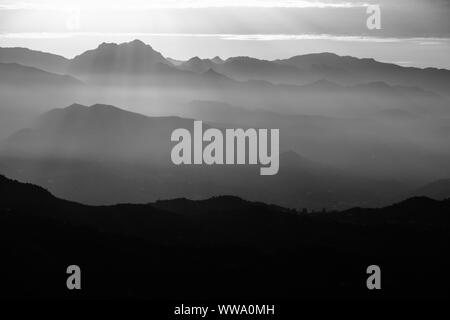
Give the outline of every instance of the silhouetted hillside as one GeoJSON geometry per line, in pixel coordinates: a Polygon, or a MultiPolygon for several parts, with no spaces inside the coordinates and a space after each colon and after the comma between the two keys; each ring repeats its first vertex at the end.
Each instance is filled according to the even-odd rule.
{"type": "Polygon", "coordinates": [[[449,201],[436,201],[424,198],[415,198],[387,208],[371,210],[357,209],[343,212],[303,213],[261,203],[249,202],[235,197],[223,196],[201,201],[182,199],[160,201],[145,205],[123,205],[91,207],[57,199],[41,188],[0,177],[0,248],[2,252],[1,272],[5,275],[1,292],[9,297],[107,298],[206,299],[231,298],[301,299],[312,298],[402,299],[407,298],[448,298],[448,263],[445,258],[448,251],[449,201]],[[65,289],[66,267],[77,263],[82,269],[82,291],[70,292],[65,289]],[[370,292],[365,288],[366,268],[372,264],[380,265],[382,272],[382,291],[370,292]]]}

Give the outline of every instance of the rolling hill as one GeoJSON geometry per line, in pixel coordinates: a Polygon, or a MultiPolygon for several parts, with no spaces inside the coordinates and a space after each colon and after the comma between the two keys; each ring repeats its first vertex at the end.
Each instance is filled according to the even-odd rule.
{"type": "Polygon", "coordinates": [[[341,212],[300,213],[280,207],[246,201],[237,197],[222,196],[200,201],[181,199],[168,200],[142,205],[122,205],[91,207],[59,199],[40,187],[11,180],[0,175],[0,248],[2,252],[1,272],[9,276],[4,278],[2,294],[11,299],[26,298],[69,298],[186,299],[267,299],[288,300],[328,298],[339,299],[373,299],[373,294],[364,287],[367,266],[375,263],[381,266],[383,290],[376,296],[380,299],[433,298],[448,299],[446,274],[448,267],[445,257],[448,251],[449,201],[437,201],[425,198],[410,199],[391,207],[373,210],[358,209],[341,212]],[[80,265],[82,272],[82,290],[77,292],[65,290],[66,267],[73,264],[80,265]],[[21,281],[24,271],[29,275],[26,282],[21,281]],[[404,268],[413,264],[415,268],[404,268]]]}

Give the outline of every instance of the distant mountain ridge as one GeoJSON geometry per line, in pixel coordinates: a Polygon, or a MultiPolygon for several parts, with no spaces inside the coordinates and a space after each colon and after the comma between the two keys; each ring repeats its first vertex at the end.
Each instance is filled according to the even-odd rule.
{"type": "Polygon", "coordinates": [[[136,40],[123,44],[103,43],[95,49],[87,51],[70,60],[55,55],[38,52],[22,48],[0,48],[0,62],[14,62],[26,65],[40,67],[51,72],[67,73],[75,75],[90,74],[102,74],[129,73],[140,75],[147,73],[170,73],[182,75],[176,71],[189,71],[195,73],[203,73],[210,69],[237,80],[264,80],[276,83],[305,84],[324,79],[346,85],[354,85],[359,83],[383,81],[391,85],[415,86],[447,95],[450,90],[450,70],[433,68],[420,69],[379,62],[373,59],[363,59],[347,56],[341,56],[331,53],[309,54],[271,61],[257,59],[249,57],[233,57],[223,60],[218,57],[211,59],[202,59],[195,57],[187,61],[178,61],[164,57],[150,46],[139,40],[136,40]]]}

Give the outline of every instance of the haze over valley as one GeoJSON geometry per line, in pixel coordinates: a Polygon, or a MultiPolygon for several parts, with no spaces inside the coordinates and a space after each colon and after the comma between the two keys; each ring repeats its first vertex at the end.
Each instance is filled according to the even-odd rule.
{"type": "Polygon", "coordinates": [[[245,57],[201,59],[197,57],[184,61],[176,61],[164,56],[148,44],[136,40],[123,44],[105,43],[72,59],[22,48],[0,48],[1,131],[0,171],[9,177],[42,185],[59,197],[91,204],[111,204],[121,202],[141,203],[164,198],[185,197],[199,199],[220,194],[226,194],[298,208],[347,208],[355,206],[378,206],[386,204],[427,184],[450,177],[450,110],[449,97],[450,71],[445,69],[420,69],[327,53],[300,55],[289,59],[269,61],[245,57]],[[255,166],[231,166],[222,168],[206,166],[175,167],[170,160],[170,133],[177,128],[192,128],[193,119],[203,120],[205,125],[221,128],[280,128],[280,173],[273,177],[260,177],[255,166]]]}

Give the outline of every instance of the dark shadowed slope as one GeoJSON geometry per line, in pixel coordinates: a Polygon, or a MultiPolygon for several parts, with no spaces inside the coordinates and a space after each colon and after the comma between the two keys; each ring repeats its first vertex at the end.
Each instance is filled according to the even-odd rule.
{"type": "Polygon", "coordinates": [[[201,201],[181,199],[161,201],[146,205],[119,205],[104,207],[90,207],[57,199],[40,187],[16,182],[0,176],[0,248],[2,252],[1,272],[5,275],[1,292],[11,298],[27,297],[32,298],[96,298],[211,299],[242,298],[279,299],[350,298],[363,299],[448,298],[448,264],[445,258],[448,251],[449,202],[417,198],[387,208],[374,210],[357,209],[344,212],[302,214],[279,207],[250,202],[235,197],[223,196],[201,201]],[[383,290],[375,295],[365,288],[366,268],[373,263],[381,266],[383,290]],[[82,267],[83,291],[69,292],[65,288],[67,266],[75,263],[82,267]],[[22,282],[23,274],[27,274],[27,280],[22,282]]]}

